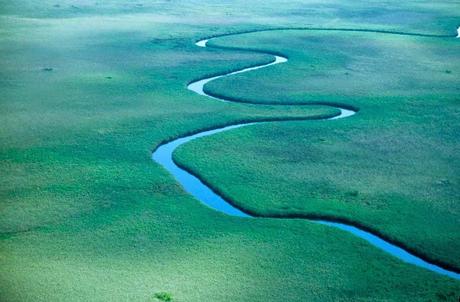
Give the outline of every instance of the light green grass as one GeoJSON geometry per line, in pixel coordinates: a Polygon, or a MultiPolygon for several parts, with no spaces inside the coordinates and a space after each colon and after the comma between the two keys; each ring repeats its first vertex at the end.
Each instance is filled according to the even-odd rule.
{"type": "MultiPolygon", "coordinates": [[[[242,52],[200,49],[193,45],[195,39],[221,33],[276,26],[335,26],[395,29],[444,34],[450,33],[457,17],[453,4],[422,2],[395,3],[379,10],[380,3],[329,1],[293,2],[281,5],[274,1],[236,1],[231,4],[197,1],[156,1],[141,3],[126,1],[106,1],[98,3],[87,1],[0,1],[0,231],[0,301],[152,301],[157,292],[170,292],[175,301],[346,301],[401,300],[405,301],[456,300],[460,289],[458,282],[400,262],[364,242],[342,232],[303,221],[245,220],[224,216],[205,207],[184,192],[169,174],[150,160],[150,151],[163,141],[194,131],[250,119],[256,120],[270,117],[332,114],[333,110],[319,106],[308,108],[223,104],[195,95],[185,89],[187,83],[202,76],[270,60],[267,56],[242,52]],[[401,13],[407,16],[399,23],[401,13]]],[[[309,122],[292,127],[304,130],[314,124],[309,122]]]]}
{"type": "Polygon", "coordinates": [[[213,45],[227,46],[244,45],[285,53],[291,61],[263,71],[239,75],[231,79],[223,79],[210,83],[204,90],[242,101],[253,102],[312,102],[319,101],[346,104],[360,108],[359,114],[349,119],[330,122],[295,122],[256,126],[199,140],[183,147],[177,154],[178,161],[201,175],[223,194],[242,207],[263,216],[296,215],[327,216],[354,221],[406,246],[427,258],[460,268],[459,206],[460,186],[458,158],[460,124],[458,118],[460,112],[458,95],[460,64],[457,54],[460,46],[454,38],[445,39],[353,33],[284,31],[281,39],[278,32],[255,33],[212,41],[213,45]]]}

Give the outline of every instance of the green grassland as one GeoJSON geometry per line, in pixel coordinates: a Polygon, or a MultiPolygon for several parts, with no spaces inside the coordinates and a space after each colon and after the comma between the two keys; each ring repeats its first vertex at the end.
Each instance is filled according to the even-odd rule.
{"type": "Polygon", "coordinates": [[[207,91],[244,102],[278,102],[295,103],[320,101],[351,105],[360,109],[359,114],[349,119],[330,122],[290,122],[250,127],[196,141],[182,147],[175,157],[181,164],[198,173],[224,195],[245,209],[263,216],[326,216],[355,222],[389,238],[432,260],[460,269],[460,204],[460,174],[459,155],[460,111],[459,102],[460,44],[453,38],[446,39],[361,33],[286,31],[280,36],[279,32],[254,33],[236,37],[226,37],[211,42],[221,46],[244,45],[253,45],[285,54],[291,59],[288,63],[264,70],[214,81],[205,87],[207,91]]]}
{"type": "MultiPolygon", "coordinates": [[[[184,88],[193,79],[271,60],[269,56],[241,51],[196,48],[192,43],[199,38],[223,33],[282,26],[305,26],[375,28],[452,35],[458,19],[455,3],[423,1],[398,3],[325,1],[256,1],[208,2],[188,1],[0,1],[0,301],[155,301],[155,293],[171,293],[173,301],[358,301],[389,300],[414,301],[456,300],[460,292],[460,282],[402,263],[347,233],[304,221],[265,219],[246,220],[218,214],[187,195],[168,173],[150,160],[151,150],[164,141],[186,133],[247,120],[304,116],[313,118],[332,115],[337,111],[323,106],[290,106],[223,104],[194,94],[184,88]]],[[[428,85],[438,85],[430,92],[414,91],[412,102],[405,82],[399,86],[400,94],[379,92],[373,76],[361,97],[352,88],[347,92],[361,112],[351,119],[329,124],[316,121],[272,124],[239,130],[186,145],[177,157],[187,159],[191,150],[205,150],[211,171],[218,171],[220,154],[232,147],[224,138],[225,134],[240,142],[238,153],[225,155],[229,163],[251,153],[254,144],[264,145],[263,153],[244,161],[252,181],[264,179],[267,164],[254,169],[256,162],[272,155],[272,161],[300,147],[303,155],[297,159],[304,169],[314,154],[321,173],[304,180],[335,176],[333,163],[321,162],[319,156],[342,163],[347,156],[349,167],[362,156],[374,156],[378,150],[368,149],[366,139],[374,132],[388,136],[401,129],[418,144],[416,134],[434,146],[434,125],[441,125],[438,138],[447,144],[436,154],[441,155],[452,149],[456,107],[454,86],[459,63],[454,60],[441,62],[448,48],[453,59],[456,45],[449,41],[400,37],[396,42],[430,49],[432,59],[441,70],[428,85]],[[211,145],[225,145],[221,152],[209,150],[211,145]],[[422,115],[435,106],[436,112],[431,112],[421,125],[422,115]],[[362,143],[360,155],[350,140],[362,143]],[[402,128],[401,116],[410,118],[402,128]],[[376,94],[370,102],[368,91],[376,94]]],[[[433,175],[443,175],[439,189],[425,193],[436,197],[432,212],[437,215],[450,211],[440,222],[424,217],[434,228],[417,232],[417,216],[405,226],[413,229],[413,240],[408,242],[401,223],[388,224],[386,215],[402,208],[402,201],[393,201],[386,211],[373,211],[361,203],[388,205],[388,196],[370,200],[378,187],[376,182],[364,187],[346,173],[349,192],[359,191],[352,205],[342,204],[344,214],[394,236],[440,260],[456,265],[453,236],[447,232],[436,240],[430,235],[454,227],[456,206],[451,199],[457,192],[458,178],[446,174],[442,165],[433,175]]],[[[313,77],[311,67],[302,59],[309,55],[307,49],[284,47],[291,62],[249,77],[252,83],[237,82],[255,100],[273,101],[277,95],[254,94],[251,85],[263,80],[265,87],[276,85],[275,77],[287,79],[281,98],[295,102],[325,94],[320,80],[316,95],[310,93],[296,76],[313,77]]],[[[236,39],[243,46],[277,49],[278,41],[303,43],[311,35],[328,43],[343,43],[344,35],[284,32],[276,34],[256,34],[236,39]]],[[[261,212],[307,212],[296,195],[307,187],[282,189],[293,197],[283,210],[269,198],[263,203],[241,199],[244,205],[261,212]]],[[[317,181],[330,198],[327,208],[319,197],[311,196],[312,209],[335,216],[344,189],[326,187],[324,182],[317,181]]],[[[409,200],[414,216],[429,210],[426,199],[418,199],[415,189],[421,182],[406,176],[410,190],[395,191],[395,196],[409,200]],[[412,208],[417,201],[421,209],[412,208]]],[[[326,58],[334,58],[328,66],[318,62],[318,71],[328,72],[340,69],[350,56],[345,50],[338,56],[324,51],[326,58]]],[[[357,35],[383,51],[398,38],[357,35]]],[[[219,175],[218,186],[233,196],[240,194],[229,187],[226,175],[219,175]]],[[[300,172],[288,163],[271,165],[287,175],[300,172]]],[[[231,82],[218,82],[209,87],[230,95],[231,82]]],[[[382,170],[378,173],[386,187],[399,188],[382,170]]],[[[205,178],[204,163],[195,155],[196,168],[205,178]]],[[[249,193],[260,201],[261,193],[254,182],[249,193]]],[[[427,149],[407,145],[425,158],[427,149]]],[[[340,86],[327,92],[338,101],[340,86]]],[[[237,180],[239,172],[232,167],[227,170],[237,180]]],[[[429,158],[428,167],[445,159],[429,158]]],[[[311,52],[320,51],[321,46],[311,42],[311,52]]],[[[396,140],[389,145],[403,155],[396,140]]],[[[378,169],[361,169],[363,177],[378,169]]],[[[450,175],[455,174],[455,163],[451,160],[450,175]]],[[[212,43],[231,43],[230,37],[212,43]]],[[[371,69],[383,64],[373,61],[371,69]]],[[[336,81],[346,87],[343,77],[336,81]]],[[[364,40],[356,41],[357,50],[364,40]]],[[[262,181],[276,182],[277,178],[262,181]]]]}

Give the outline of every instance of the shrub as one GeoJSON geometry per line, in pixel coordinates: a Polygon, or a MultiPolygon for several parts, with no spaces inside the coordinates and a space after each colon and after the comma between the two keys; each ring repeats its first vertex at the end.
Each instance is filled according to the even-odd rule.
{"type": "Polygon", "coordinates": [[[172,301],[172,295],[170,293],[164,292],[157,292],[159,293],[155,293],[155,295],[154,295],[157,300],[161,301],[168,302],[172,301]]]}

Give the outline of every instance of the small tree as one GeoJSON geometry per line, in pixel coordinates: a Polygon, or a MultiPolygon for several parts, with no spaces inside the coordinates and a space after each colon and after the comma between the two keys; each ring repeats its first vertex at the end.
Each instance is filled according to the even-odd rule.
{"type": "Polygon", "coordinates": [[[157,300],[165,302],[171,302],[172,300],[172,295],[170,293],[164,292],[157,292],[159,293],[155,293],[154,295],[157,300]]]}

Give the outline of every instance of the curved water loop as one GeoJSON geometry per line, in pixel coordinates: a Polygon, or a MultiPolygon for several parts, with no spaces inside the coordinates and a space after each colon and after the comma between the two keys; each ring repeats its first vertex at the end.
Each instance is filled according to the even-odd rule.
{"type": "MultiPolygon", "coordinates": [[[[173,152],[180,146],[190,141],[198,138],[212,135],[234,129],[257,124],[269,123],[275,121],[262,121],[260,122],[246,122],[199,132],[198,133],[178,138],[166,143],[160,145],[152,154],[152,159],[158,163],[171,173],[187,192],[206,205],[213,209],[228,215],[246,218],[257,217],[257,215],[252,215],[237,207],[214,191],[198,177],[190,172],[182,168],[173,161],[173,152]]],[[[444,275],[460,280],[460,274],[456,272],[443,268],[419,257],[409,251],[390,242],[377,235],[356,225],[325,219],[313,219],[306,217],[263,217],[267,218],[290,219],[302,219],[336,228],[350,233],[365,240],[376,247],[394,256],[403,261],[429,270],[444,275]]],[[[190,90],[198,94],[223,102],[232,102],[232,100],[208,94],[204,90],[204,85],[216,79],[268,67],[272,65],[284,63],[288,61],[286,57],[275,55],[272,62],[242,69],[220,75],[206,78],[192,82],[186,87],[190,90]]],[[[325,103],[321,105],[332,107],[338,109],[341,113],[333,117],[321,119],[324,120],[333,120],[350,117],[357,112],[350,107],[345,108],[330,104],[325,103]]],[[[439,36],[409,33],[365,30],[366,29],[343,29],[343,31],[353,31],[416,36],[441,37],[447,36],[439,36]]],[[[207,43],[210,39],[219,37],[219,36],[201,40],[195,43],[197,47],[208,47],[207,43]]],[[[308,27],[306,30],[315,30],[308,27]]],[[[270,30],[282,30],[280,29],[267,29],[270,30]]],[[[329,29],[336,31],[341,29],[329,29]]],[[[293,30],[298,30],[301,28],[296,28],[293,30]]],[[[228,36],[231,34],[221,35],[228,36]]]]}

